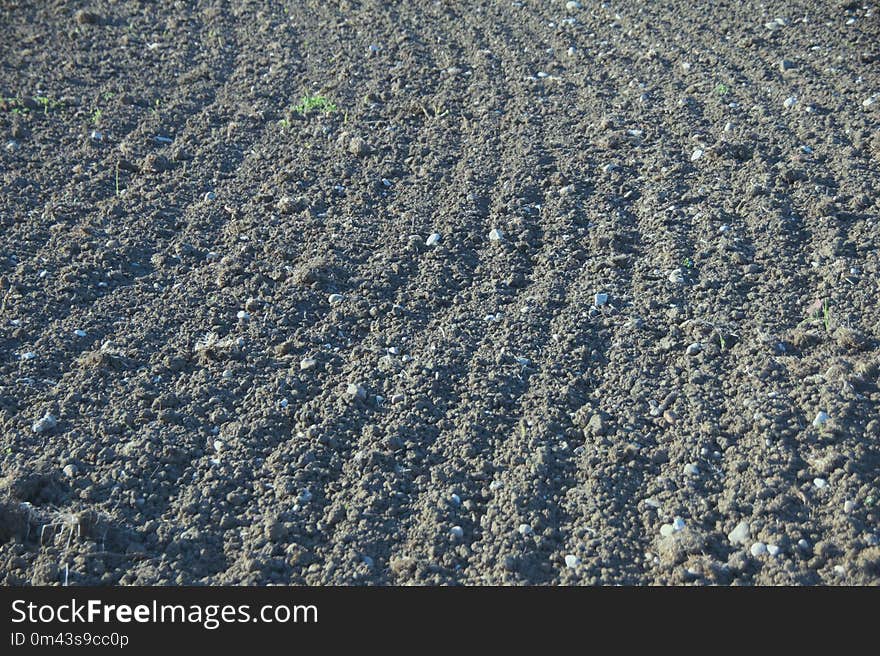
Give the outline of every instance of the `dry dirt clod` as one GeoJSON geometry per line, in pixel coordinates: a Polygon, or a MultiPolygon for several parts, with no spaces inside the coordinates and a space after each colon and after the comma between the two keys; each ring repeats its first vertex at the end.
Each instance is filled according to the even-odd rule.
{"type": "Polygon", "coordinates": [[[74,20],[79,24],[83,25],[87,24],[91,25],[100,23],[101,19],[100,15],[89,10],[79,9],[74,15],[74,20]]]}

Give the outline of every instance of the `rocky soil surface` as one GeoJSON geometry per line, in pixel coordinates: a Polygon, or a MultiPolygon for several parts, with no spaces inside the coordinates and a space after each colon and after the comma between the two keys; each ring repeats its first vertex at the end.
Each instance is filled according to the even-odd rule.
{"type": "Polygon", "coordinates": [[[0,575],[2,584],[880,584],[880,5],[876,2],[718,0],[714,3],[546,0],[454,2],[173,0],[7,1],[0,6],[0,575]]]}

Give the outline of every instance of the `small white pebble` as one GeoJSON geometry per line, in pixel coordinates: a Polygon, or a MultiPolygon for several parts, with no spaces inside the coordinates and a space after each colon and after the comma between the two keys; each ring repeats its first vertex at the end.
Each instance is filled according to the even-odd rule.
{"type": "Polygon", "coordinates": [[[204,200],[207,201],[211,201],[215,200],[217,196],[214,192],[210,191],[204,195],[204,200]]]}
{"type": "Polygon", "coordinates": [[[672,524],[673,529],[677,532],[684,530],[685,526],[685,521],[680,517],[675,517],[672,524]]]}
{"type": "Polygon", "coordinates": [[[343,300],[343,296],[337,293],[333,293],[328,298],[328,302],[332,305],[340,304],[343,300]]]}
{"type": "Polygon", "coordinates": [[[844,512],[848,514],[852,512],[853,511],[855,507],[855,503],[851,500],[846,500],[844,503],[844,512]]]}
{"type": "Polygon", "coordinates": [[[223,442],[219,440],[215,440],[214,442],[213,440],[213,447],[216,452],[220,452],[223,448],[223,442]]]}
{"type": "Polygon", "coordinates": [[[665,523],[660,526],[660,533],[661,537],[669,537],[675,532],[674,528],[671,524],[665,523]]]}
{"type": "Polygon", "coordinates": [[[767,548],[767,553],[772,557],[777,556],[780,552],[780,548],[776,545],[772,544],[768,544],[766,548],[767,548]]]}
{"type": "Polygon", "coordinates": [[[307,370],[315,367],[317,363],[315,359],[311,358],[305,358],[300,361],[300,370],[307,370]]]}
{"type": "Polygon", "coordinates": [[[816,477],[818,478],[814,478],[813,483],[816,488],[821,489],[826,487],[827,485],[827,481],[823,478],[822,478],[816,477]]]}
{"type": "Polygon", "coordinates": [[[451,535],[454,539],[459,540],[463,538],[464,534],[462,527],[458,526],[453,526],[450,532],[451,535]]]}
{"type": "Polygon", "coordinates": [[[78,329],[74,331],[75,335],[79,337],[86,337],[87,335],[86,331],[79,329],[78,329]]]}
{"type": "Polygon", "coordinates": [[[21,356],[20,356],[22,360],[31,360],[36,358],[37,357],[36,353],[32,352],[26,352],[21,354],[21,356]]]}
{"type": "Polygon", "coordinates": [[[830,417],[825,411],[819,411],[814,419],[812,423],[813,427],[817,428],[821,428],[825,423],[827,423],[830,417]]]}
{"type": "Polygon", "coordinates": [[[453,494],[450,496],[450,500],[454,505],[458,506],[461,504],[461,500],[458,494],[453,494]]]}
{"type": "Polygon", "coordinates": [[[693,150],[690,159],[693,163],[694,162],[698,160],[703,156],[704,152],[701,148],[697,148],[693,150]]]}
{"type": "Polygon", "coordinates": [[[519,525],[517,530],[520,534],[524,536],[531,535],[533,532],[533,530],[529,524],[523,523],[519,525]]]}
{"type": "Polygon", "coordinates": [[[57,426],[57,419],[52,414],[46,413],[43,417],[32,424],[32,432],[39,433],[47,432],[53,429],[57,426]]]}
{"type": "Polygon", "coordinates": [[[565,556],[565,561],[566,567],[570,568],[574,568],[578,566],[581,562],[579,558],[573,554],[569,554],[565,556]]]}
{"type": "Polygon", "coordinates": [[[431,247],[437,245],[441,239],[441,235],[438,233],[432,233],[425,241],[426,246],[431,247]]]}
{"type": "Polygon", "coordinates": [[[243,310],[239,310],[236,315],[239,320],[249,320],[251,315],[247,312],[243,310]]]}
{"type": "Polygon", "coordinates": [[[489,234],[489,240],[497,242],[504,240],[504,233],[499,229],[492,229],[489,234]]]}
{"type": "Polygon", "coordinates": [[[784,100],[783,104],[786,109],[789,109],[793,107],[797,102],[797,98],[794,96],[790,96],[784,100]]]}
{"type": "Polygon", "coordinates": [[[687,463],[684,468],[684,474],[688,476],[699,476],[699,469],[696,463],[687,463]]]}
{"type": "Polygon", "coordinates": [[[594,303],[596,307],[600,307],[606,305],[609,297],[607,293],[596,293],[594,297],[594,303]]]}
{"type": "Polygon", "coordinates": [[[751,545],[750,552],[753,557],[759,557],[767,553],[767,546],[762,542],[756,542],[751,545]]]}

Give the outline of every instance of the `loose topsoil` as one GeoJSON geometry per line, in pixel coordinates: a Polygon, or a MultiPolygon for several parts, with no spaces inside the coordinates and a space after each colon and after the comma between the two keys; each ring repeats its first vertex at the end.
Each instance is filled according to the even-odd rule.
{"type": "Polygon", "coordinates": [[[718,0],[713,3],[617,1],[343,2],[168,1],[0,2],[0,581],[8,584],[880,584],[880,281],[880,8],[876,2],[718,0]]]}

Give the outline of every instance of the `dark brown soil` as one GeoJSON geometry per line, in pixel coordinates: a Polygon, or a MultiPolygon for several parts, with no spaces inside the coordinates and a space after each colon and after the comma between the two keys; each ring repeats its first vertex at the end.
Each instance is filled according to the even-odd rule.
{"type": "Polygon", "coordinates": [[[874,1],[584,2],[484,2],[0,1],[0,580],[6,584],[880,584],[880,261],[880,6],[874,1]]]}

